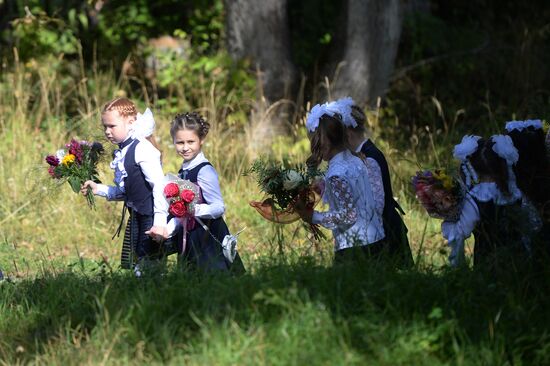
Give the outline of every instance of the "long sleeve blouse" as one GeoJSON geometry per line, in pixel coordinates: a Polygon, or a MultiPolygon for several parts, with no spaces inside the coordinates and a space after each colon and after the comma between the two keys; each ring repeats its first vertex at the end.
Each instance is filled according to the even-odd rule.
{"type": "MultiPolygon", "coordinates": [[[[160,157],[160,151],[156,148],[146,139],[142,139],[137,142],[135,153],[135,160],[143,173],[146,180],[152,187],[153,200],[154,222],[154,226],[166,226],[166,220],[168,212],[168,204],[163,193],[164,185],[164,174],[162,168],[160,157]]],[[[114,185],[110,185],[98,184],[97,190],[97,194],[104,197],[110,201],[120,201],[125,199],[124,178],[128,176],[124,166],[125,157],[130,145],[120,149],[115,150],[115,156],[110,165],[114,172],[114,185]]]]}
{"type": "Polygon", "coordinates": [[[314,211],[312,219],[313,223],[318,224],[332,230],[335,240],[335,251],[359,245],[367,245],[379,241],[385,237],[382,221],[382,215],[384,204],[384,194],[380,169],[375,160],[369,159],[365,162],[347,150],[345,150],[335,155],[329,162],[329,166],[325,179],[325,191],[322,198],[329,206],[329,210],[324,212],[314,211]]]}

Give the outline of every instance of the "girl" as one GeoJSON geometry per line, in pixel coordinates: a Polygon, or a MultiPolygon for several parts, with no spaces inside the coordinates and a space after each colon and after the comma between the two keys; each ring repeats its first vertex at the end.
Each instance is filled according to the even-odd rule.
{"type": "Polygon", "coordinates": [[[542,228],[533,241],[533,256],[535,260],[541,264],[547,264],[550,257],[550,191],[546,187],[550,187],[550,163],[541,121],[539,120],[529,120],[525,121],[511,121],[507,123],[505,127],[506,133],[512,140],[519,153],[519,158],[517,164],[513,167],[518,186],[538,212],[542,221],[542,228]]]}
{"type": "Polygon", "coordinates": [[[346,97],[328,104],[327,108],[332,111],[339,113],[342,117],[342,121],[346,128],[346,133],[351,149],[357,153],[363,154],[369,164],[381,171],[384,200],[383,211],[383,223],[388,249],[390,259],[399,267],[409,268],[414,264],[407,236],[408,230],[401,216],[404,212],[394,198],[391,182],[388,164],[384,155],[366,135],[366,126],[365,128],[366,117],[362,109],[358,107],[350,97],[346,97]]]}
{"type": "Polygon", "coordinates": [[[164,174],[161,166],[160,151],[145,137],[150,137],[154,128],[154,120],[150,111],[146,111],[144,115],[139,114],[134,103],[127,98],[116,98],[105,105],[102,110],[101,117],[105,135],[107,139],[119,147],[114,152],[114,159],[110,165],[114,172],[114,186],[108,186],[90,181],[86,181],[81,188],[82,195],[90,188],[94,194],[104,197],[110,201],[124,201],[123,215],[121,225],[124,218],[125,209],[128,208],[130,215],[125,233],[121,259],[122,268],[133,268],[137,276],[141,275],[143,264],[149,260],[157,259],[161,256],[160,245],[151,238],[161,238],[166,226],[166,221],[168,206],[163,194],[164,182],[164,174]]]}
{"type": "MultiPolygon", "coordinates": [[[[177,152],[183,159],[182,167],[179,173],[179,177],[190,181],[198,185],[201,189],[202,203],[196,205],[194,214],[207,228],[197,224],[187,233],[186,244],[184,248],[180,246],[179,250],[181,259],[193,268],[198,268],[206,270],[215,270],[244,272],[244,267],[238,253],[232,264],[225,258],[221,244],[225,236],[230,234],[228,228],[222,216],[225,210],[217,173],[211,163],[207,160],[202,151],[202,146],[211,126],[197,113],[177,114],[172,123],[170,132],[177,152]]],[[[173,219],[168,222],[168,227],[165,237],[175,234],[179,237],[177,243],[183,243],[183,230],[179,224],[179,220],[173,219]]]]}
{"type": "Polygon", "coordinates": [[[529,235],[536,227],[528,218],[529,213],[522,204],[523,195],[516,185],[512,167],[518,160],[518,153],[509,136],[496,135],[486,140],[476,136],[465,136],[460,144],[454,147],[454,156],[462,161],[462,172],[467,186],[471,187],[466,193],[464,205],[459,220],[455,222],[443,221],[442,226],[442,233],[452,249],[450,260],[452,265],[460,264],[464,258],[464,240],[473,233],[475,238],[474,255],[474,267],[492,270],[499,268],[509,268],[510,265],[526,259],[528,255],[529,235]]]}
{"type": "Polygon", "coordinates": [[[382,221],[382,216],[384,204],[384,194],[380,169],[378,165],[369,160],[365,163],[348,148],[345,130],[339,115],[328,110],[326,105],[313,107],[306,122],[311,145],[311,157],[307,160],[311,164],[317,166],[323,160],[328,162],[328,168],[325,178],[325,190],[323,196],[324,201],[329,204],[329,212],[319,212],[306,208],[303,203],[297,204],[296,210],[305,221],[310,223],[319,224],[332,230],[335,241],[335,263],[340,263],[358,257],[380,257],[385,249],[385,234],[382,221]]]}

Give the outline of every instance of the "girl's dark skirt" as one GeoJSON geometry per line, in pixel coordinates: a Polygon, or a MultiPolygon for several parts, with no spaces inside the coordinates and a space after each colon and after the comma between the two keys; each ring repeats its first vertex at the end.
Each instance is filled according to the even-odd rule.
{"type": "Polygon", "coordinates": [[[206,271],[215,271],[230,272],[238,274],[245,272],[244,266],[238,252],[232,264],[225,258],[221,244],[226,235],[230,235],[229,230],[224,220],[220,218],[201,221],[208,227],[208,232],[197,222],[195,228],[187,233],[187,241],[185,250],[182,254],[182,240],[183,229],[178,235],[178,251],[180,254],[180,264],[188,268],[206,271]]]}

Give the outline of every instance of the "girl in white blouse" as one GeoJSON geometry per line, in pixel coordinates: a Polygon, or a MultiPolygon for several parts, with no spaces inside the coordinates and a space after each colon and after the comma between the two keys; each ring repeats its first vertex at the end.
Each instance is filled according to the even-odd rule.
{"type": "Polygon", "coordinates": [[[442,234],[451,247],[450,261],[452,265],[457,265],[464,261],[464,242],[472,233],[475,239],[474,252],[474,267],[492,270],[499,268],[510,268],[515,264],[525,261],[529,254],[530,238],[540,225],[537,215],[525,201],[522,192],[518,189],[512,167],[517,163],[519,155],[509,136],[495,135],[486,140],[476,136],[465,136],[460,144],[454,147],[454,156],[462,161],[461,169],[465,184],[468,188],[459,220],[455,222],[446,221],[442,222],[442,234]]]}
{"type": "Polygon", "coordinates": [[[110,165],[114,172],[114,185],[110,186],[87,180],[80,189],[84,195],[90,188],[95,195],[103,196],[110,201],[124,201],[130,213],[122,250],[121,261],[123,268],[133,268],[138,277],[143,269],[142,262],[159,259],[162,255],[161,247],[155,239],[160,240],[166,228],[166,221],[168,206],[163,194],[164,182],[164,175],[161,164],[161,153],[150,140],[155,124],[151,113],[148,109],[143,115],[138,113],[135,104],[127,98],[116,98],[105,105],[101,114],[105,137],[119,148],[114,151],[114,158],[110,165]]]}
{"type": "Polygon", "coordinates": [[[328,169],[325,176],[325,190],[323,194],[323,199],[329,206],[329,210],[325,212],[311,211],[299,204],[297,210],[304,221],[319,224],[333,231],[335,250],[335,262],[344,262],[351,258],[381,256],[385,249],[385,234],[382,219],[384,204],[384,193],[380,168],[374,160],[363,160],[355,153],[350,150],[347,140],[345,128],[342,123],[340,115],[327,109],[327,104],[313,107],[308,117],[306,124],[309,134],[312,154],[307,163],[316,166],[320,164],[321,160],[328,161],[328,169]]]}

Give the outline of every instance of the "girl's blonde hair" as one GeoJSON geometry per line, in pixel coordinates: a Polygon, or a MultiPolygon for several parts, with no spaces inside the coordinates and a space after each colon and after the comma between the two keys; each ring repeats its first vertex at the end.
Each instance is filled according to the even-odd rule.
{"type": "MultiPolygon", "coordinates": [[[[120,116],[125,117],[136,117],[138,112],[136,106],[130,99],[123,97],[118,97],[106,103],[102,109],[102,114],[110,111],[114,111],[118,112],[120,116]]],[[[155,148],[161,152],[161,159],[162,157],[162,152],[159,147],[153,134],[145,138],[155,147],[155,148]]]]}

